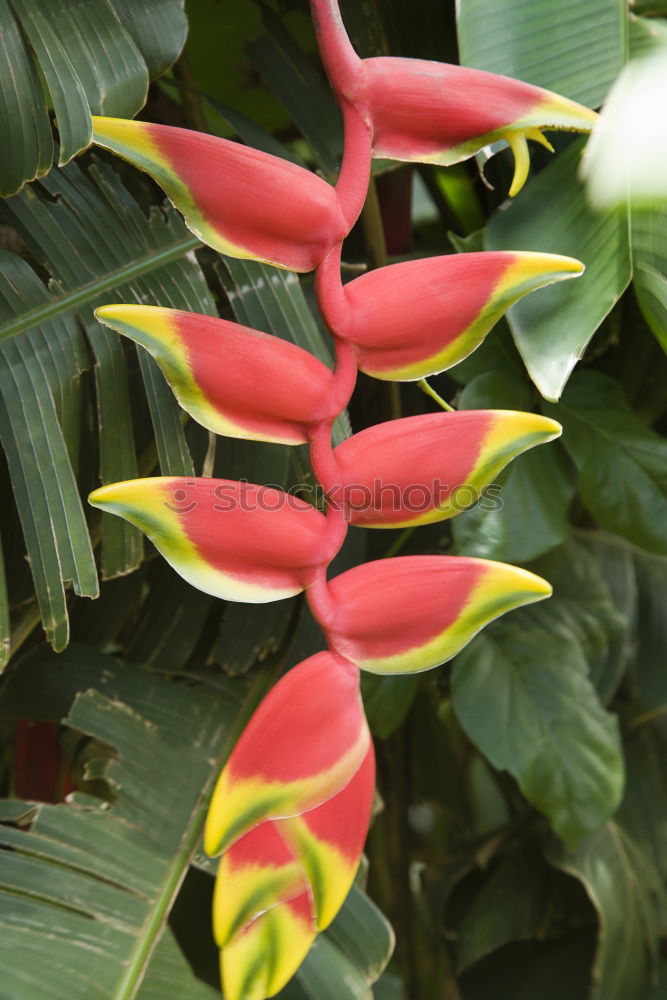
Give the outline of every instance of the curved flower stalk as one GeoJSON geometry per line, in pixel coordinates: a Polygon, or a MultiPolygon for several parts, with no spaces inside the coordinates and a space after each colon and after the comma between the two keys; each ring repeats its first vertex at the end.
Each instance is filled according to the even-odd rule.
{"type": "Polygon", "coordinates": [[[355,108],[372,135],[372,156],[401,160],[451,165],[473,156],[485,146],[502,139],[507,141],[515,157],[515,171],[509,195],[517,194],[525,182],[529,167],[528,138],[554,150],[542,134],[543,129],[590,132],[597,120],[595,112],[553,92],[503,76],[469,68],[423,60],[389,57],[379,57],[362,60],[354,52],[342,21],[337,0],[311,0],[319,48],[333,89],[340,103],[355,108]]]}
{"type": "Polygon", "coordinates": [[[261,1000],[278,992],[298,966],[318,932],[334,918],[355,876],[369,820],[374,782],[373,749],[359,694],[359,668],[383,674],[424,671],[450,659],[488,622],[515,607],[548,597],[550,584],[523,569],[479,559],[427,555],[374,561],[327,580],[327,569],[351,524],[375,527],[412,525],[454,516],[467,505],[460,490],[482,491],[514,456],[561,433],[558,423],[532,413],[473,411],[411,417],[367,429],[332,449],[332,423],[349,402],[359,368],[381,379],[415,379],[449,367],[476,348],[508,305],[537,287],[581,274],[582,264],[568,257],[520,252],[466,254],[392,265],[341,284],[341,244],[362,209],[372,153],[453,163],[495,138],[506,137],[517,153],[516,190],[526,167],[525,136],[539,138],[538,126],[590,128],[592,113],[544,91],[488,74],[408,60],[359,60],[346,37],[335,0],[312,0],[324,60],[343,113],[346,149],[336,187],[291,164],[230,142],[162,126],[96,118],[94,139],[156,177],[199,236],[218,250],[302,271],[315,269],[316,300],[335,341],[336,363],[333,373],[300,348],[235,323],[161,308],[119,304],[99,308],[98,319],[144,346],[156,358],[181,404],[208,429],[234,436],[310,446],[312,468],[327,497],[326,516],[292,494],[259,485],[201,478],[163,477],[102,486],[90,501],[137,524],[183,577],[195,586],[221,598],[263,603],[304,591],[329,648],[288,671],[257,709],[217,781],[205,829],[205,850],[221,857],[214,898],[214,927],[226,1000],[261,1000]]]}

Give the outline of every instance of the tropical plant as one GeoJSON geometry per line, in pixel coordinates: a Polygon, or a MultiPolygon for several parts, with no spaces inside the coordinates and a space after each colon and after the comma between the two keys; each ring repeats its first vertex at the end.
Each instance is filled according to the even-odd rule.
{"type": "MultiPolygon", "coordinates": [[[[525,140],[511,126],[520,113],[460,132],[485,105],[465,82],[516,101],[539,92],[462,68],[431,70],[463,102],[456,143],[438,135],[439,165],[399,168],[378,160],[369,183],[368,135],[379,155],[433,161],[429,80],[391,52],[452,58],[451,43],[428,30],[429,2],[409,28],[390,4],[378,4],[370,20],[352,4],[343,13],[365,62],[358,61],[327,3],[315,3],[324,63],[343,113],[344,131],[314,63],[287,30],[312,49],[301,12],[262,8],[264,30],[246,51],[288,111],[258,107],[273,135],[252,122],[206,79],[205,48],[216,9],[191,3],[189,52],[155,91],[146,114],[170,127],[98,119],[96,138],[156,175],[196,236],[166,207],[144,179],[88,155],[4,202],[7,236],[25,257],[5,254],[1,435],[16,501],[2,526],[10,592],[2,622],[16,653],[0,698],[7,729],[3,921],[13,996],[219,995],[207,922],[214,866],[197,847],[219,765],[236,743],[213,800],[205,846],[225,847],[213,903],[227,996],[265,996],[285,982],[313,940],[311,898],[325,928],[352,882],[370,808],[371,761],[355,666],[370,667],[361,691],[377,746],[382,807],[370,828],[370,889],[398,930],[396,959],[374,988],[376,995],[528,996],[659,997],[665,846],[660,755],[664,686],[659,673],[665,447],[658,434],[664,417],[663,356],[650,331],[664,340],[662,204],[594,215],[576,174],[580,145],[563,137],[511,205],[527,171],[525,140]],[[141,527],[200,594],[143,553],[135,526],[109,517],[87,525],[78,490],[95,485],[94,451],[104,484],[159,470],[163,477],[99,488],[93,498],[141,527]],[[380,379],[420,378],[453,365],[436,383],[458,412],[423,414],[427,399],[406,385],[362,382],[349,407],[355,430],[384,415],[395,419],[350,435],[346,413],[357,365],[380,379]],[[517,161],[511,184],[504,152],[484,166],[496,192],[485,191],[467,167],[448,164],[506,139],[517,161]],[[555,596],[489,627],[456,657],[452,670],[415,674],[454,655],[486,619],[551,588],[555,596]],[[327,655],[299,599],[255,608],[209,598],[272,598],[304,590],[332,649],[327,655]],[[172,124],[227,129],[286,162],[222,140],[186,139],[172,124]],[[492,324],[516,296],[579,270],[572,257],[587,263],[584,277],[532,292],[470,358],[492,324]],[[200,250],[198,236],[218,248],[316,273],[316,280],[200,250]],[[367,253],[375,270],[341,284],[340,249],[363,205],[362,223],[344,243],[343,262],[367,253]],[[377,482],[421,489],[422,503],[396,505],[393,491],[367,504],[377,482]],[[96,605],[69,602],[67,592],[96,596],[93,549],[100,543],[104,584],[96,605]],[[415,252],[410,248],[410,204],[400,192],[419,177],[415,252]],[[309,442],[312,470],[325,492],[326,518],[311,506],[316,484],[300,442],[309,442]],[[327,586],[325,573],[345,534],[346,520],[388,532],[348,532],[327,586]],[[55,650],[67,645],[69,611],[75,643],[57,657],[38,640],[39,615],[55,650]],[[632,268],[641,312],[625,295],[606,319],[632,268]],[[135,354],[94,320],[93,308],[104,323],[146,347],[135,354]],[[34,588],[13,537],[20,517],[34,588]],[[564,426],[563,451],[558,443],[507,461],[558,432],[564,426]],[[573,365],[600,324],[597,339],[556,403],[573,365]],[[194,420],[184,425],[159,367],[194,420]],[[209,183],[219,153],[228,191],[209,183]],[[428,256],[446,248],[442,220],[458,255],[428,256]],[[243,724],[269,687],[270,693],[237,743],[243,724]],[[456,327],[456,304],[466,303],[470,319],[456,327]],[[314,164],[333,181],[336,189],[303,168],[314,164]],[[336,843],[348,861],[330,866],[336,843]],[[487,559],[529,564],[529,573],[487,559]]],[[[456,12],[462,63],[512,74],[597,107],[622,62],[629,28],[636,48],[657,43],[661,25],[601,2],[584,22],[543,0],[528,31],[518,3],[471,2],[456,12]],[[585,29],[591,43],[579,65],[573,40],[585,29]],[[540,27],[539,70],[535,70],[534,26],[540,27]]],[[[392,947],[388,928],[367,897],[356,887],[284,992],[284,997],[368,996],[392,947]]],[[[67,157],[87,138],[67,139],[67,92],[79,51],[43,71],[67,157]]],[[[29,40],[25,58],[43,63],[45,23],[27,2],[2,15],[29,40]]],[[[529,139],[541,124],[588,125],[593,114],[541,95],[551,117],[520,119],[529,139]]],[[[175,58],[183,23],[173,3],[161,6],[164,62],[175,58]]],[[[107,83],[92,111],[121,116],[136,109],[107,83]]],[[[150,13],[133,33],[111,0],[108,15],[140,51],[150,13]]],[[[36,171],[15,157],[7,190],[36,171]]],[[[103,17],[88,49],[112,51],[103,17]]]]}

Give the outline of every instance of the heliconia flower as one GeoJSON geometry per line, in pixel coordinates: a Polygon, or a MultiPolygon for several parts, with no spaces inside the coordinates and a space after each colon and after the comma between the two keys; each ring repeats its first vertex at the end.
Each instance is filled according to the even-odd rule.
{"type": "Polygon", "coordinates": [[[247,832],[234,843],[220,859],[213,898],[213,934],[218,947],[223,948],[246,926],[263,912],[308,890],[308,884],[303,865],[279,832],[279,824],[272,821],[265,821],[247,832]]]}
{"type": "Polygon", "coordinates": [[[98,489],[89,495],[90,504],[123,517],[141,529],[178,573],[193,586],[217,597],[251,603],[262,603],[292,596],[309,586],[322,565],[326,565],[333,554],[325,538],[326,518],[306,502],[274,488],[220,479],[173,477],[156,477],[111,484],[98,489]]]}
{"type": "Polygon", "coordinates": [[[472,156],[485,146],[502,139],[507,140],[515,156],[515,171],[509,194],[516,195],[525,182],[530,164],[526,139],[535,140],[553,151],[541,129],[590,132],[598,118],[594,111],[550,91],[508,77],[470,68],[422,60],[378,56],[364,61],[365,83],[363,98],[367,102],[368,120],[373,132],[373,156],[404,160],[451,165],[472,156]]]}
{"type": "Polygon", "coordinates": [[[459,652],[482,627],[508,610],[549,597],[552,587],[543,579],[523,569],[493,561],[453,556],[405,556],[385,559],[360,565],[331,580],[328,588],[335,610],[327,634],[331,648],[361,668],[376,673],[412,673],[422,671],[447,661],[459,652]]]}
{"type": "Polygon", "coordinates": [[[352,885],[359,863],[368,828],[373,797],[375,772],[373,747],[370,743],[361,765],[342,790],[320,805],[295,817],[277,820],[266,820],[248,831],[233,843],[220,858],[213,901],[213,922],[215,941],[223,949],[248,924],[264,911],[308,890],[313,904],[313,921],[319,931],[325,929],[336,915],[352,885]]]}
{"type": "Polygon", "coordinates": [[[507,140],[515,156],[515,172],[509,195],[517,194],[525,181],[529,165],[527,138],[552,148],[540,130],[547,129],[589,132],[598,118],[590,109],[544,89],[500,75],[465,67],[409,58],[379,57],[362,60],[356,55],[343,25],[337,0],[310,0],[319,48],[333,88],[340,100],[356,108],[372,134],[372,156],[402,160],[450,165],[472,156],[488,144],[501,140],[507,140]]]}
{"type": "Polygon", "coordinates": [[[282,820],[278,824],[282,834],[291,845],[303,864],[309,882],[318,930],[324,930],[336,916],[352,885],[358,868],[369,825],[375,784],[375,763],[373,746],[370,742],[365,757],[358,770],[340,792],[316,808],[289,819],[282,820]]]}
{"type": "Polygon", "coordinates": [[[137,121],[93,116],[93,141],[147,172],[162,188],[181,213],[192,232],[211,247],[233,257],[255,259],[299,272],[312,271],[336,242],[345,236],[349,227],[344,218],[334,188],[313,173],[285,160],[232,141],[189,130],[137,121]]]}
{"type": "Polygon", "coordinates": [[[346,329],[337,333],[357,345],[359,353],[358,364],[363,372],[383,380],[414,380],[440,372],[456,364],[475,350],[509,306],[527,293],[554,282],[578,276],[585,270],[581,262],[569,257],[543,253],[498,251],[465,253],[403,262],[375,269],[344,285],[345,298],[349,306],[346,329]]]}
{"type": "Polygon", "coordinates": [[[100,321],[143,346],[156,360],[182,407],[200,423],[215,433],[238,438],[292,444],[307,443],[311,424],[330,416],[330,399],[333,375],[328,368],[308,352],[280,338],[219,318],[160,307],[125,304],[99,307],[95,314],[100,321]]]}
{"type": "Polygon", "coordinates": [[[370,527],[399,527],[429,523],[454,516],[479,499],[482,491],[510,461],[525,450],[558,437],[563,429],[556,421],[534,413],[505,410],[463,410],[408,417],[369,427],[344,441],[334,452],[340,474],[341,486],[330,494],[330,502],[347,506],[350,523],[370,527]]]}
{"type": "Polygon", "coordinates": [[[360,767],[368,751],[370,737],[360,698],[358,673],[353,666],[330,653],[319,653],[290,670],[275,686],[260,705],[243,732],[217,782],[206,822],[203,848],[212,856],[225,851],[242,835],[264,820],[294,816],[320,805],[343,789],[360,767]]]}
{"type": "Polygon", "coordinates": [[[225,1000],[263,1000],[276,994],[287,983],[306,956],[317,934],[313,918],[312,903],[308,890],[265,910],[250,923],[220,951],[220,968],[225,1000]]]}

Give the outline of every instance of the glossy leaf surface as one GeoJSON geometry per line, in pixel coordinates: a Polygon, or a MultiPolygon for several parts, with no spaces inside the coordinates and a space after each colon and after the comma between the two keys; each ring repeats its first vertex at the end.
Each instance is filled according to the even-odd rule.
{"type": "Polygon", "coordinates": [[[667,542],[664,527],[667,510],[667,443],[632,411],[618,382],[598,372],[580,372],[573,377],[560,405],[547,408],[550,414],[559,413],[564,429],[563,443],[572,456],[579,472],[581,493],[585,504],[603,527],[616,532],[654,553],[667,554],[667,542]]]}
{"type": "Polygon", "coordinates": [[[468,736],[476,743],[496,768],[508,770],[517,780],[525,797],[548,817],[554,830],[572,848],[616,811],[622,795],[624,772],[617,719],[602,708],[588,676],[588,666],[580,647],[568,636],[557,633],[550,622],[545,626],[533,620],[529,609],[481,634],[457,659],[452,674],[454,708],[468,736]]]}

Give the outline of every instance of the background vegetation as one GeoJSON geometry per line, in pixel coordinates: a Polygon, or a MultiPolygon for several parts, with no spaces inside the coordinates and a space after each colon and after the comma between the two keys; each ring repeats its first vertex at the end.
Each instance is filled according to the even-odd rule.
{"type": "MultiPolygon", "coordinates": [[[[185,585],[125,521],[99,516],[80,499],[97,484],[151,474],[212,474],[282,485],[310,481],[303,450],[211,438],[182,415],[151,358],[96,323],[92,309],[105,302],[138,301],[231,316],[331,358],[326,334],[312,306],[310,279],[205,251],[146,177],[98,152],[87,152],[90,113],[133,116],[232,136],[335,177],[343,142],[339,116],[320,67],[304,0],[186,0],[40,0],[0,0],[0,129],[1,133],[0,454],[0,643],[7,668],[2,688],[0,908],[3,995],[14,1000],[175,1000],[219,997],[209,921],[212,867],[198,848],[206,797],[222,760],[261,696],[282,671],[322,647],[320,634],[299,599],[266,606],[223,605],[185,585]]],[[[509,205],[510,153],[448,169],[379,163],[362,219],[345,246],[346,273],[392,260],[479,248],[541,250],[573,255],[587,263],[584,278],[539,291],[514,307],[480,350],[433,385],[458,407],[539,408],[564,424],[563,440],[519,457],[502,477],[503,506],[411,532],[350,532],[337,568],[398,552],[456,552],[525,564],[554,583],[554,597],[489,626],[453,663],[423,676],[364,678],[364,698],[379,752],[378,806],[368,845],[369,869],[330,928],[280,998],[409,1000],[660,1000],[667,990],[667,674],[665,666],[667,595],[667,226],[663,209],[593,214],[577,175],[582,139],[556,135],[556,157],[535,146],[531,180],[509,205]]],[[[598,108],[626,60],[667,38],[667,3],[578,0],[348,0],[341,5],[358,51],[454,61],[526,79],[598,108]]],[[[434,405],[413,385],[389,386],[362,377],[348,418],[354,429],[434,405]]]]}

